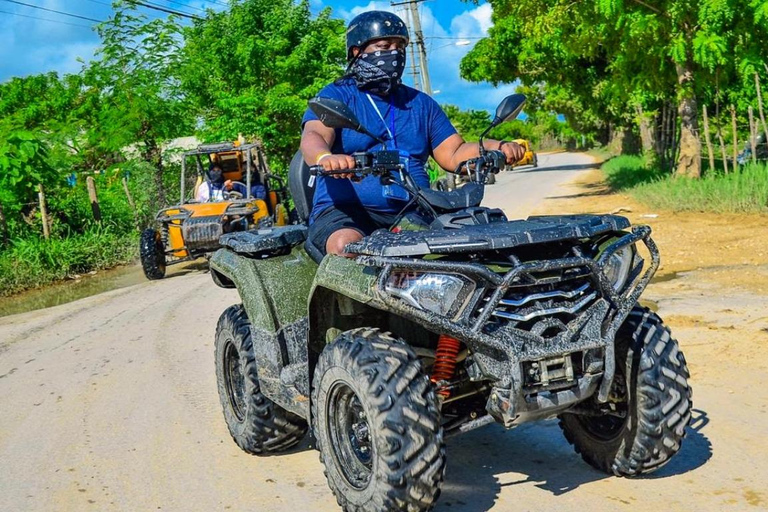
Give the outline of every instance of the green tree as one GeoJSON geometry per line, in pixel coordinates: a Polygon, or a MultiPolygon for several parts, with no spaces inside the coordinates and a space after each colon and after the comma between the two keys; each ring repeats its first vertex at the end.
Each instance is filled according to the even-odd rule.
{"type": "Polygon", "coordinates": [[[119,1],[114,4],[115,13],[109,20],[97,27],[102,42],[94,60],[84,70],[84,84],[97,94],[97,100],[93,102],[97,122],[89,128],[88,136],[91,142],[106,152],[125,152],[128,147],[134,145],[142,160],[152,165],[154,189],[157,206],[167,204],[164,180],[165,168],[162,152],[163,144],[172,139],[192,132],[195,122],[195,115],[182,90],[179,78],[181,48],[183,43],[181,26],[174,16],[150,20],[134,11],[131,1],[119,1]]]}
{"type": "Polygon", "coordinates": [[[635,117],[634,106],[644,103],[654,106],[660,101],[676,102],[680,123],[680,151],[676,171],[678,175],[700,176],[700,144],[698,136],[698,98],[713,99],[719,90],[732,95],[734,90],[743,90],[758,64],[766,60],[768,44],[768,4],[760,0],[662,0],[651,3],[640,0],[599,0],[592,2],[573,2],[562,0],[544,3],[530,0],[490,0],[494,10],[494,24],[487,39],[480,42],[462,63],[462,72],[468,79],[510,82],[518,78],[526,85],[542,82],[553,88],[563,90],[580,104],[589,106],[597,115],[621,122],[635,117]]]}
{"type": "Polygon", "coordinates": [[[0,235],[3,245],[7,242],[9,235],[7,217],[18,218],[18,214],[27,206],[35,202],[38,184],[46,186],[56,182],[57,175],[55,169],[51,167],[46,144],[42,141],[39,135],[28,130],[14,128],[7,123],[0,123],[0,235]]]}
{"type": "Polygon", "coordinates": [[[185,32],[184,60],[182,78],[184,87],[202,114],[201,136],[209,141],[232,140],[240,133],[260,140],[269,154],[286,165],[298,147],[301,117],[306,108],[307,100],[316,94],[321,87],[342,74],[345,60],[344,25],[342,20],[331,18],[328,8],[313,20],[306,0],[296,3],[292,0],[238,0],[231,2],[230,10],[217,13],[210,12],[204,20],[197,22],[185,32]]]}

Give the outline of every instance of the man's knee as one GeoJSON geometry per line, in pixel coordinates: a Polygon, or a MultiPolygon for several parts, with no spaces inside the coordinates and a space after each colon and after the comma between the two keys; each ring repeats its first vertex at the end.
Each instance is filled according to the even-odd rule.
{"type": "Polygon", "coordinates": [[[326,245],[326,250],[327,254],[332,254],[344,256],[353,256],[350,254],[345,252],[345,248],[347,244],[360,240],[364,237],[361,233],[353,229],[344,228],[334,232],[328,239],[326,245]]]}

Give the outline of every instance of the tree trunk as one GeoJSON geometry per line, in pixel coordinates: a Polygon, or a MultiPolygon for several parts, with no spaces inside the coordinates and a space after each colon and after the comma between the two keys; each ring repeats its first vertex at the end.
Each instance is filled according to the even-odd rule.
{"type": "Polygon", "coordinates": [[[163,178],[164,172],[164,167],[162,159],[162,152],[160,147],[155,139],[145,140],[144,159],[154,167],[154,180],[156,191],[157,207],[160,208],[167,205],[163,178]]]}
{"type": "Polygon", "coordinates": [[[714,173],[715,167],[714,151],[711,140],[706,104],[703,107],[703,117],[705,133],[705,138],[707,146],[708,151],[709,163],[709,171],[714,173]]]}
{"type": "Polygon", "coordinates": [[[662,167],[664,166],[665,148],[664,149],[667,108],[666,102],[662,102],[661,106],[660,113],[656,118],[655,130],[656,134],[655,141],[655,145],[656,159],[662,167]]]}
{"type": "Polygon", "coordinates": [[[644,155],[653,151],[655,146],[653,129],[651,129],[651,120],[645,113],[641,105],[637,103],[636,110],[638,117],[638,122],[640,134],[642,151],[644,155]]]}
{"type": "Polygon", "coordinates": [[[50,231],[48,215],[47,211],[45,195],[44,190],[42,184],[38,184],[38,194],[42,225],[44,238],[47,240],[50,238],[50,231]]]}
{"type": "Polygon", "coordinates": [[[679,101],[678,110],[681,122],[681,127],[679,149],[679,156],[675,175],[696,178],[701,178],[701,143],[698,136],[698,117],[696,96],[692,90],[693,75],[690,63],[686,65],[676,64],[678,82],[683,92],[679,101]]]}

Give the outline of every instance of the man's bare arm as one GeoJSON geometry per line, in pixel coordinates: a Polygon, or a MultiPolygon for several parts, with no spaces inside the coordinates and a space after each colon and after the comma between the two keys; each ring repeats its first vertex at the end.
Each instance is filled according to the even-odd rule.
{"type": "MultiPolygon", "coordinates": [[[[459,134],[453,134],[441,143],[433,152],[433,157],[442,168],[452,172],[463,161],[479,156],[479,147],[478,143],[467,143],[459,134]]],[[[504,153],[507,158],[507,163],[513,164],[521,159],[524,155],[524,149],[519,145],[513,142],[504,142],[491,139],[484,140],[484,147],[488,150],[495,150],[499,149],[504,153]]]]}

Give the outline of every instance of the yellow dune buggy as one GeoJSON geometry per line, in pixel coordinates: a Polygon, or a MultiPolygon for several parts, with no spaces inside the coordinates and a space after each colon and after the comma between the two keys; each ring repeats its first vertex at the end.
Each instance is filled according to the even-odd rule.
{"type": "Polygon", "coordinates": [[[140,238],[140,254],[143,271],[148,279],[154,280],[164,278],[167,266],[209,255],[220,247],[218,238],[225,233],[248,230],[257,227],[283,226],[288,223],[288,196],[284,180],[270,172],[262,148],[257,144],[236,142],[206,145],[184,153],[182,158],[180,203],[160,210],[156,217],[157,227],[148,228],[143,231],[140,238]],[[247,191],[245,195],[234,190],[224,192],[218,197],[208,194],[212,198],[202,202],[197,200],[199,187],[206,186],[204,169],[215,163],[222,169],[224,179],[242,185],[239,189],[247,191]],[[187,198],[187,163],[194,160],[196,171],[196,181],[191,194],[187,198]],[[252,184],[261,183],[266,189],[265,199],[252,197],[252,184]]]}

